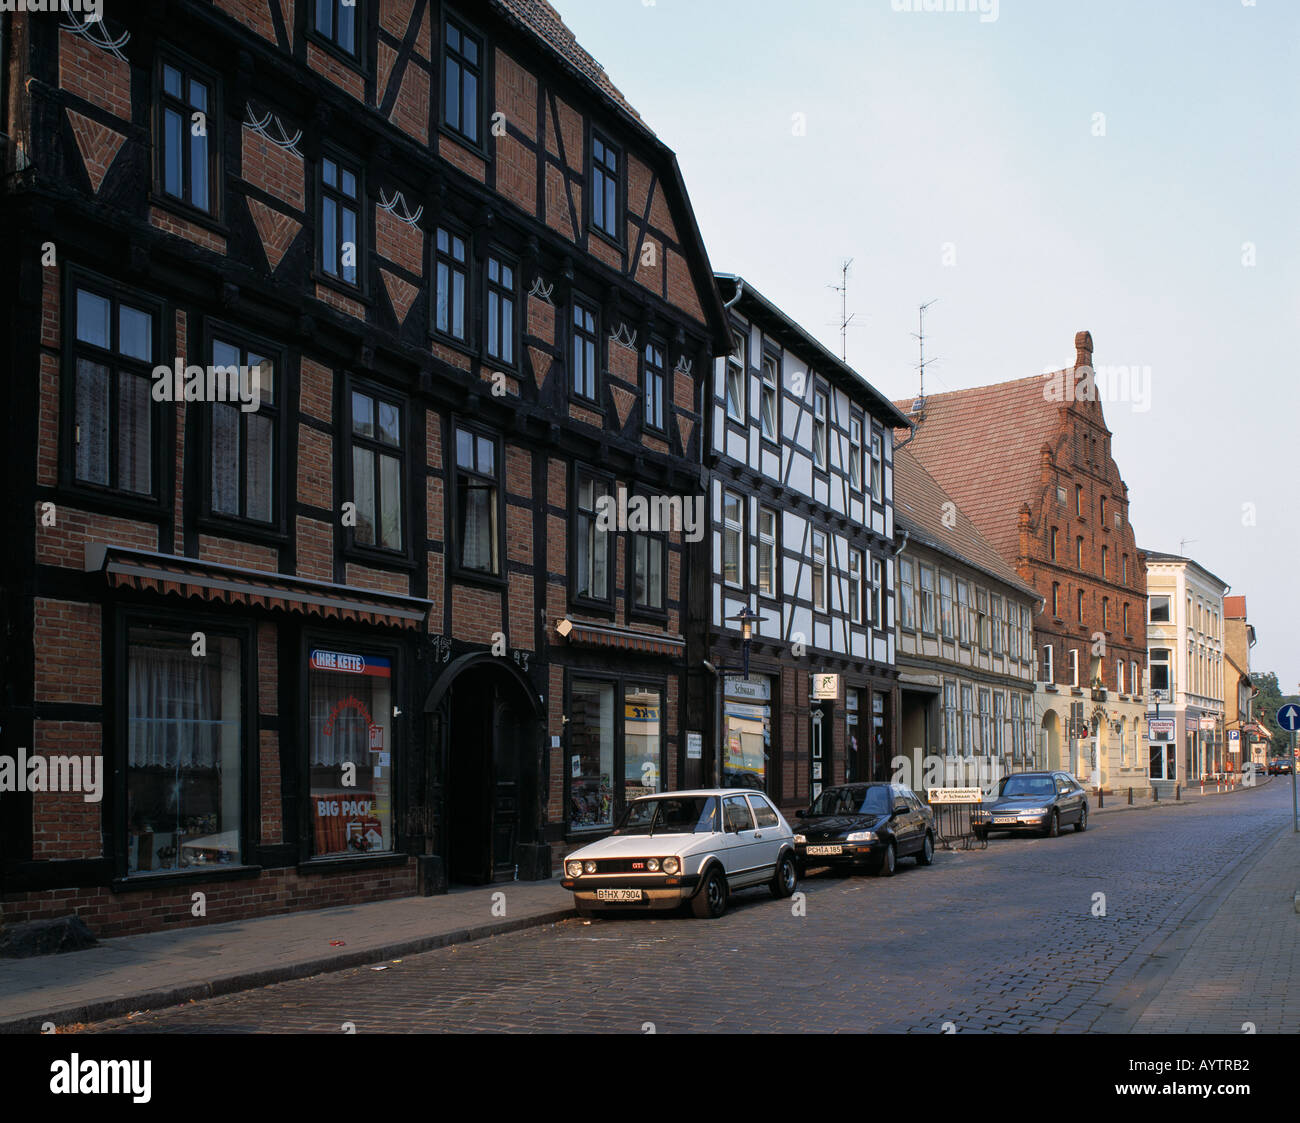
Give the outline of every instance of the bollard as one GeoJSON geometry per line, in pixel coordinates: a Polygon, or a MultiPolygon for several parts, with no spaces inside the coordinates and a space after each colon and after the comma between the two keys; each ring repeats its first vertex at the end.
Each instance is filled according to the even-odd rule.
{"type": "Polygon", "coordinates": [[[1175,791],[1175,800],[1180,802],[1181,796],[1181,785],[1177,783],[1175,791]]]}
{"type": "Polygon", "coordinates": [[[1127,801],[1130,806],[1133,802],[1133,788],[1130,786],[1128,789],[1128,799],[1127,801]]]}
{"type": "Polygon", "coordinates": [[[1104,789],[1099,788],[1097,794],[1097,806],[1100,811],[1104,806],[1104,789]]]}
{"type": "Polygon", "coordinates": [[[1156,785],[1152,785],[1151,792],[1151,797],[1153,802],[1158,802],[1159,797],[1158,792],[1158,788],[1156,785]]]}

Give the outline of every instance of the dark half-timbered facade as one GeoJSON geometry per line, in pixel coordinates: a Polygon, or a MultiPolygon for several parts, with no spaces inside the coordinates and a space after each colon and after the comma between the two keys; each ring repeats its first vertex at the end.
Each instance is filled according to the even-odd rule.
{"type": "Polygon", "coordinates": [[[887,778],[896,748],[898,697],[895,652],[893,540],[893,429],[906,421],[890,402],[740,277],[718,275],[719,287],[728,310],[731,346],[715,363],[707,403],[710,534],[697,548],[689,601],[705,665],[693,677],[691,715],[701,714],[701,758],[686,764],[702,780],[763,788],[789,809],[805,805],[823,786],[853,779],[887,778]],[[751,630],[746,670],[744,628],[751,630]],[[758,618],[749,623],[736,619],[747,611],[758,618]]]}
{"type": "Polygon", "coordinates": [[[100,796],[67,788],[0,792],[0,884],[6,921],[78,912],[100,935],[202,921],[190,902],[201,890],[208,922],[549,873],[564,847],[607,829],[627,797],[677,782],[684,750],[686,529],[627,517],[636,497],[702,497],[700,379],[730,333],[676,162],[543,0],[294,2],[287,0],[105,2],[101,22],[55,12],[3,16],[6,260],[5,499],[1,753],[73,759],[104,779],[100,796]]]}

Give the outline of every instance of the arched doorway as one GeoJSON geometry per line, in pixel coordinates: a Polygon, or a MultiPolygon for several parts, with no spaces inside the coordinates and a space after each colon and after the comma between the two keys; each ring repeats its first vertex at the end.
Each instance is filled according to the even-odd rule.
{"type": "Polygon", "coordinates": [[[463,656],[449,664],[435,682],[425,703],[431,780],[429,797],[439,824],[434,833],[434,845],[444,859],[448,880],[468,885],[514,878],[520,861],[519,846],[540,842],[543,709],[530,683],[513,661],[483,653],[463,656]]]}
{"type": "Polygon", "coordinates": [[[1059,715],[1054,710],[1049,708],[1045,711],[1042,723],[1042,728],[1046,745],[1046,765],[1048,770],[1053,771],[1061,770],[1061,728],[1059,715]]]}

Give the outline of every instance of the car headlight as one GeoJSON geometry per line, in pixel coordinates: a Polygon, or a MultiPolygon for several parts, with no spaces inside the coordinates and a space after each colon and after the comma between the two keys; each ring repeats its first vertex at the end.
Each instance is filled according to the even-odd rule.
{"type": "Polygon", "coordinates": [[[583,870],[583,863],[578,860],[566,862],[566,871],[568,876],[576,878],[582,874],[583,870]]]}
{"type": "Polygon", "coordinates": [[[586,860],[583,865],[584,872],[588,874],[594,874],[597,870],[597,863],[593,860],[586,860]]]}
{"type": "Polygon", "coordinates": [[[876,841],[876,834],[872,831],[857,831],[849,833],[846,837],[846,842],[872,842],[876,841]]]}
{"type": "Polygon", "coordinates": [[[649,858],[646,863],[646,867],[649,872],[658,872],[660,868],[660,861],[656,858],[649,858]]]}
{"type": "Polygon", "coordinates": [[[677,858],[673,857],[663,859],[662,866],[663,873],[671,875],[676,874],[680,868],[680,864],[677,858]]]}
{"type": "Polygon", "coordinates": [[[792,841],[796,844],[806,844],[807,840],[805,835],[801,834],[795,834],[792,841]]]}

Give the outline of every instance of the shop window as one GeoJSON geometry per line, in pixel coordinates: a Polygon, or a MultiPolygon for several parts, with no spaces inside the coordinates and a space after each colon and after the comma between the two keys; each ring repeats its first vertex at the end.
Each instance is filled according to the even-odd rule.
{"type": "Polygon", "coordinates": [[[239,402],[212,402],[210,418],[210,504],[212,513],[267,524],[276,519],[278,416],[276,396],[276,362],[258,350],[218,338],[212,342],[212,364],[239,378],[242,386],[246,373],[248,385],[256,388],[257,410],[243,410],[239,402]]]}
{"type": "Polygon", "coordinates": [[[241,646],[237,638],[207,632],[205,654],[194,654],[192,634],[132,625],[127,637],[127,875],[142,875],[240,864],[244,727],[241,646]]]}
{"type": "Polygon", "coordinates": [[[767,790],[770,781],[771,709],[771,679],[752,675],[749,679],[730,678],[724,679],[724,715],[723,786],[767,790]]]}
{"type": "Polygon", "coordinates": [[[662,695],[658,689],[636,685],[627,685],[624,694],[624,761],[623,765],[625,802],[646,795],[654,794],[662,790],[660,770],[662,757],[662,695]]]}
{"type": "Polygon", "coordinates": [[[614,711],[615,687],[609,683],[574,681],[571,688],[568,725],[570,760],[569,776],[570,802],[569,823],[573,830],[605,829],[613,825],[613,790],[615,730],[614,711]]]}
{"type": "Polygon", "coordinates": [[[310,794],[314,857],[390,851],[394,848],[392,809],[392,668],[390,659],[363,653],[320,648],[310,651],[308,667],[310,794]]]}
{"type": "Polygon", "coordinates": [[[152,399],[151,371],[157,347],[157,310],[107,291],[76,287],[74,301],[75,326],[72,353],[75,360],[72,433],[75,481],[143,496],[152,495],[155,489],[155,408],[152,399]]]}

